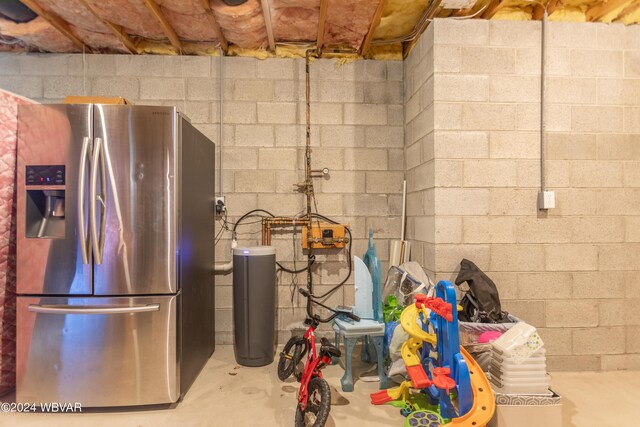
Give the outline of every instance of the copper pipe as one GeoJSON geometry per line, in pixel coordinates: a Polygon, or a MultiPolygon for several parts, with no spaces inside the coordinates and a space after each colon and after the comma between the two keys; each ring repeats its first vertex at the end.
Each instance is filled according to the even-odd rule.
{"type": "Polygon", "coordinates": [[[282,227],[300,225],[307,225],[307,221],[305,217],[300,218],[284,217],[270,217],[262,219],[262,245],[271,245],[271,231],[272,227],[277,226],[282,227]]]}
{"type": "MultiPolygon", "coordinates": [[[[305,58],[305,67],[306,123],[306,137],[305,160],[305,172],[306,212],[306,219],[308,224],[307,229],[307,242],[312,238],[312,217],[311,208],[313,192],[312,180],[311,155],[310,115],[310,58],[312,53],[317,57],[319,51],[312,49],[306,51],[305,58]]],[[[307,289],[313,295],[312,273],[311,268],[313,261],[312,247],[309,244],[307,252],[307,289]]],[[[311,312],[309,305],[309,312],[311,312]]]]}

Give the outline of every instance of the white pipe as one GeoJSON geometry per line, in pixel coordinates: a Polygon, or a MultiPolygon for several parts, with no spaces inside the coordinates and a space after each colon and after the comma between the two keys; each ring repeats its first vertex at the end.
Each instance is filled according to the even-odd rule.
{"type": "Polygon", "coordinates": [[[231,259],[229,262],[222,264],[215,264],[214,268],[214,272],[227,272],[232,270],[233,268],[233,249],[237,247],[237,240],[233,238],[231,245],[231,259]]]}
{"type": "Polygon", "coordinates": [[[546,188],[545,184],[546,176],[545,166],[546,124],[546,113],[545,109],[546,95],[546,60],[545,56],[546,44],[546,30],[548,14],[546,8],[545,9],[541,25],[541,71],[540,104],[540,180],[541,178],[540,187],[541,192],[544,192],[546,188]]]}
{"type": "Polygon", "coordinates": [[[220,98],[219,105],[219,165],[219,191],[218,193],[221,197],[224,193],[223,186],[223,140],[224,136],[223,123],[224,94],[224,74],[223,76],[224,68],[223,60],[224,56],[224,51],[220,47],[219,68],[219,94],[220,98]]]}
{"type": "Polygon", "coordinates": [[[407,184],[405,179],[403,182],[403,192],[402,209],[402,213],[401,234],[400,239],[402,242],[405,238],[405,234],[406,214],[406,206],[407,184]]]}

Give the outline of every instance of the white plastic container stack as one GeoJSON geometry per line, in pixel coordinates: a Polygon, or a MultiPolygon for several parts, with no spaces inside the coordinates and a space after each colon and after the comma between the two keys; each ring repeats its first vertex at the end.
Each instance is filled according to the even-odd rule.
{"type": "Polygon", "coordinates": [[[551,395],[549,388],[549,381],[546,371],[546,353],[541,340],[534,327],[523,322],[519,322],[492,343],[490,368],[488,376],[496,393],[514,395],[551,395]]]}

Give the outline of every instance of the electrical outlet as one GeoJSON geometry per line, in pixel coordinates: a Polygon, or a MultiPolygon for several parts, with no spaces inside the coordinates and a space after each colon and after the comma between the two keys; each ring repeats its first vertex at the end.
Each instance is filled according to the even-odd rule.
{"type": "Polygon", "coordinates": [[[217,215],[222,215],[226,210],[225,197],[223,196],[217,196],[219,197],[215,197],[215,211],[217,215]]]}

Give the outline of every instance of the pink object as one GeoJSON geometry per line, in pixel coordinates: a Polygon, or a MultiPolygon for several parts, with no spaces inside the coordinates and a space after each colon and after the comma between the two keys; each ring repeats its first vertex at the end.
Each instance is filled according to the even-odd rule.
{"type": "Polygon", "coordinates": [[[500,337],[503,333],[502,332],[494,331],[486,331],[488,332],[483,332],[478,338],[478,343],[482,344],[484,343],[488,343],[494,341],[500,337]]]}
{"type": "Polygon", "coordinates": [[[17,112],[19,104],[31,104],[31,101],[0,89],[0,238],[0,396],[15,386],[16,346],[16,303],[15,288],[16,280],[15,271],[16,263],[15,206],[16,202],[14,185],[16,168],[17,125],[17,112]]]}

